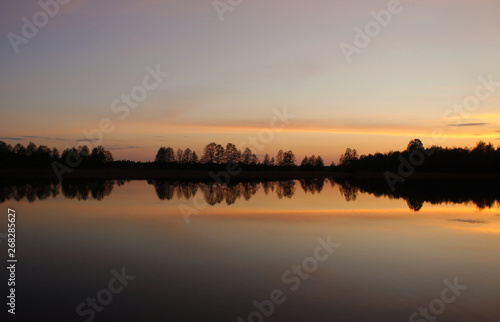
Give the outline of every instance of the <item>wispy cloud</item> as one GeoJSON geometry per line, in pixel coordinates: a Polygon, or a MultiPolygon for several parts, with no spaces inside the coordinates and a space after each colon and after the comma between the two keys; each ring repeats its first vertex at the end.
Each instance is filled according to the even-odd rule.
{"type": "Polygon", "coordinates": [[[459,124],[451,124],[450,126],[460,127],[477,126],[481,126],[489,124],[487,123],[463,123],[459,124]]]}
{"type": "Polygon", "coordinates": [[[76,140],[62,138],[52,137],[41,136],[31,135],[22,135],[24,136],[14,137],[0,137],[1,140],[13,140],[17,141],[30,140],[34,140],[39,139],[57,141],[74,141],[76,140]]]}
{"type": "Polygon", "coordinates": [[[0,137],[0,140],[14,140],[18,141],[20,140],[24,140],[24,138],[16,137],[0,137]]]}
{"type": "Polygon", "coordinates": [[[23,138],[30,139],[43,139],[48,140],[65,141],[72,141],[74,140],[61,138],[48,137],[40,136],[24,135],[23,138]]]}
{"type": "Polygon", "coordinates": [[[460,222],[464,223],[477,224],[484,224],[489,222],[482,220],[474,220],[458,219],[450,219],[450,221],[460,222]]]}
{"type": "Polygon", "coordinates": [[[91,139],[87,138],[83,138],[85,139],[78,139],[74,141],[81,142],[95,142],[99,141],[98,139],[94,139],[90,138],[91,139]]]}
{"type": "Polygon", "coordinates": [[[116,150],[129,149],[133,149],[140,148],[139,146],[129,145],[106,145],[105,148],[109,150],[116,150]]]}

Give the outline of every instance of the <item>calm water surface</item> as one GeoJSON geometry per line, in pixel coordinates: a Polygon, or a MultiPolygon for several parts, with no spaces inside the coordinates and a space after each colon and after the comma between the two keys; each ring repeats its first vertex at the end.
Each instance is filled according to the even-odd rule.
{"type": "MultiPolygon", "coordinates": [[[[21,321],[314,321],[500,321],[500,212],[498,199],[476,200],[454,194],[436,201],[419,195],[414,197],[389,195],[326,180],[265,183],[244,183],[229,187],[198,183],[173,184],[155,181],[68,183],[63,185],[31,184],[4,184],[0,194],[5,216],[9,207],[17,211],[17,319],[21,321]],[[114,270],[121,273],[122,268],[135,279],[111,285],[122,290],[115,295],[109,291],[114,270]],[[318,239],[338,244],[331,255],[322,246],[318,239]],[[268,305],[272,290],[279,290],[279,304],[268,305]],[[86,301],[99,295],[102,302],[95,310],[86,301]],[[459,289],[445,291],[449,284],[459,283],[459,289]],[[417,311],[430,306],[427,317],[417,311]],[[255,301],[263,306],[264,313],[258,313],[255,301]],[[322,260],[313,259],[316,253],[322,260]]],[[[6,241],[2,238],[2,253],[6,254],[6,241]]]]}

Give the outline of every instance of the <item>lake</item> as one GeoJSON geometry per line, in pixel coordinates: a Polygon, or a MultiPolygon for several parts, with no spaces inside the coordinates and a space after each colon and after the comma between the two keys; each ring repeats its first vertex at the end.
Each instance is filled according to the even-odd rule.
{"type": "MultiPolygon", "coordinates": [[[[500,221],[498,185],[466,182],[441,184],[425,182],[406,185],[394,193],[373,180],[357,181],[325,179],[276,182],[243,182],[228,186],[197,182],[138,181],[32,182],[5,182],[0,185],[0,200],[5,216],[5,226],[0,232],[6,232],[7,208],[15,209],[16,215],[16,316],[21,321],[357,321],[500,321],[500,221]]],[[[7,254],[7,241],[3,235],[0,246],[3,254],[7,254]]],[[[8,279],[7,271],[2,270],[4,281],[8,279]]]]}

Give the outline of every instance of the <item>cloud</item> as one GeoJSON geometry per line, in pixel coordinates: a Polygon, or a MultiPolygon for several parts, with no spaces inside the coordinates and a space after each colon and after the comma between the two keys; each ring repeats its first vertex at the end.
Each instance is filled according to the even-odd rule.
{"type": "Polygon", "coordinates": [[[140,148],[139,146],[129,145],[106,145],[105,148],[109,150],[116,150],[129,149],[133,149],[140,148]]]}
{"type": "Polygon", "coordinates": [[[479,220],[472,220],[456,219],[450,219],[450,221],[460,222],[464,223],[477,224],[483,224],[488,223],[487,221],[479,220]]]}
{"type": "MultiPolygon", "coordinates": [[[[14,137],[0,137],[1,140],[14,140],[19,141],[37,139],[49,140],[58,141],[75,141],[75,140],[69,139],[60,138],[54,137],[50,137],[31,135],[22,135],[24,136],[14,137]]],[[[84,139],[80,140],[77,140],[76,141],[81,141],[86,140],[88,139],[84,139]]]]}
{"type": "Polygon", "coordinates": [[[481,126],[489,124],[487,123],[463,123],[459,124],[451,124],[450,126],[462,127],[471,126],[481,126]]]}
{"type": "Polygon", "coordinates": [[[44,139],[49,140],[66,141],[72,141],[74,140],[60,138],[56,138],[40,136],[30,136],[26,135],[21,137],[31,139],[44,139]]]}
{"type": "Polygon", "coordinates": [[[16,137],[0,137],[0,140],[13,140],[17,141],[21,140],[25,140],[24,138],[16,137]]]}
{"type": "MultiPolygon", "coordinates": [[[[154,135],[151,137],[155,138],[156,141],[168,141],[165,139],[169,138],[172,138],[172,135],[168,136],[162,135],[154,135]]],[[[174,135],[176,136],[184,138],[190,138],[193,136],[187,135],[174,135]]]]}
{"type": "Polygon", "coordinates": [[[78,139],[74,141],[81,142],[96,142],[100,140],[96,139],[90,138],[87,138],[83,139],[78,139]]]}

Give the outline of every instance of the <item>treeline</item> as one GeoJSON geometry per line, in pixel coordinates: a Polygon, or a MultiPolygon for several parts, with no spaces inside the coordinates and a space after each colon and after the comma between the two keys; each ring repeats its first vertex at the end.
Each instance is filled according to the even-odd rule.
{"type": "MultiPolygon", "coordinates": [[[[236,147],[233,143],[227,143],[225,147],[219,144],[213,142],[206,145],[203,151],[201,158],[198,157],[197,153],[189,148],[184,150],[180,149],[176,151],[170,147],[161,147],[158,151],[155,157],[155,164],[166,166],[185,165],[223,165],[231,163],[237,163],[246,166],[273,167],[286,167],[288,168],[297,166],[297,160],[295,154],[291,151],[287,151],[279,150],[276,156],[270,156],[267,152],[261,160],[248,146],[242,151],[236,147]]],[[[319,168],[324,167],[324,162],[321,156],[317,156],[312,155],[311,157],[305,157],[301,164],[301,167],[308,168],[319,168]]]]}
{"type": "MultiPolygon", "coordinates": [[[[267,153],[260,159],[255,152],[248,148],[241,150],[232,143],[227,143],[225,147],[219,144],[212,142],[205,146],[200,156],[190,148],[174,150],[170,147],[162,147],[157,151],[154,161],[154,166],[160,168],[204,169],[209,168],[219,168],[231,163],[239,164],[248,169],[288,169],[300,167],[300,169],[327,170],[352,173],[361,172],[389,172],[411,174],[415,172],[440,172],[457,173],[500,172],[500,146],[495,148],[492,143],[478,142],[474,148],[445,148],[437,146],[425,147],[419,139],[413,139],[408,144],[406,150],[364,155],[359,156],[356,149],[348,148],[341,157],[337,166],[333,162],[326,168],[323,158],[318,155],[305,156],[298,166],[295,154],[291,151],[280,150],[274,157],[267,153]]],[[[110,151],[101,146],[95,147],[91,150],[86,146],[67,148],[60,153],[57,148],[50,148],[44,145],[38,146],[31,141],[26,147],[19,143],[13,146],[0,140],[0,167],[40,167],[49,166],[54,160],[66,165],[71,162],[78,163],[78,167],[100,167],[112,165],[119,167],[141,166],[150,167],[150,162],[115,161],[110,151]]]]}
{"type": "Polygon", "coordinates": [[[61,154],[57,148],[50,148],[45,145],[38,146],[31,141],[26,147],[19,143],[13,146],[0,140],[0,167],[41,167],[48,166],[55,161],[65,163],[69,160],[81,160],[80,166],[100,166],[109,163],[113,161],[113,157],[110,151],[101,146],[94,147],[91,151],[86,145],[82,146],[66,148],[61,154]]]}
{"type": "Polygon", "coordinates": [[[378,153],[359,156],[356,149],[347,148],[345,152],[341,157],[338,167],[338,171],[351,172],[358,172],[362,171],[371,172],[382,172],[389,171],[397,173],[432,172],[465,173],[492,172],[500,172],[500,145],[496,149],[492,143],[486,143],[480,140],[474,148],[445,148],[437,146],[433,146],[426,148],[419,139],[413,139],[408,144],[406,150],[402,151],[391,151],[387,153],[378,153]]]}

